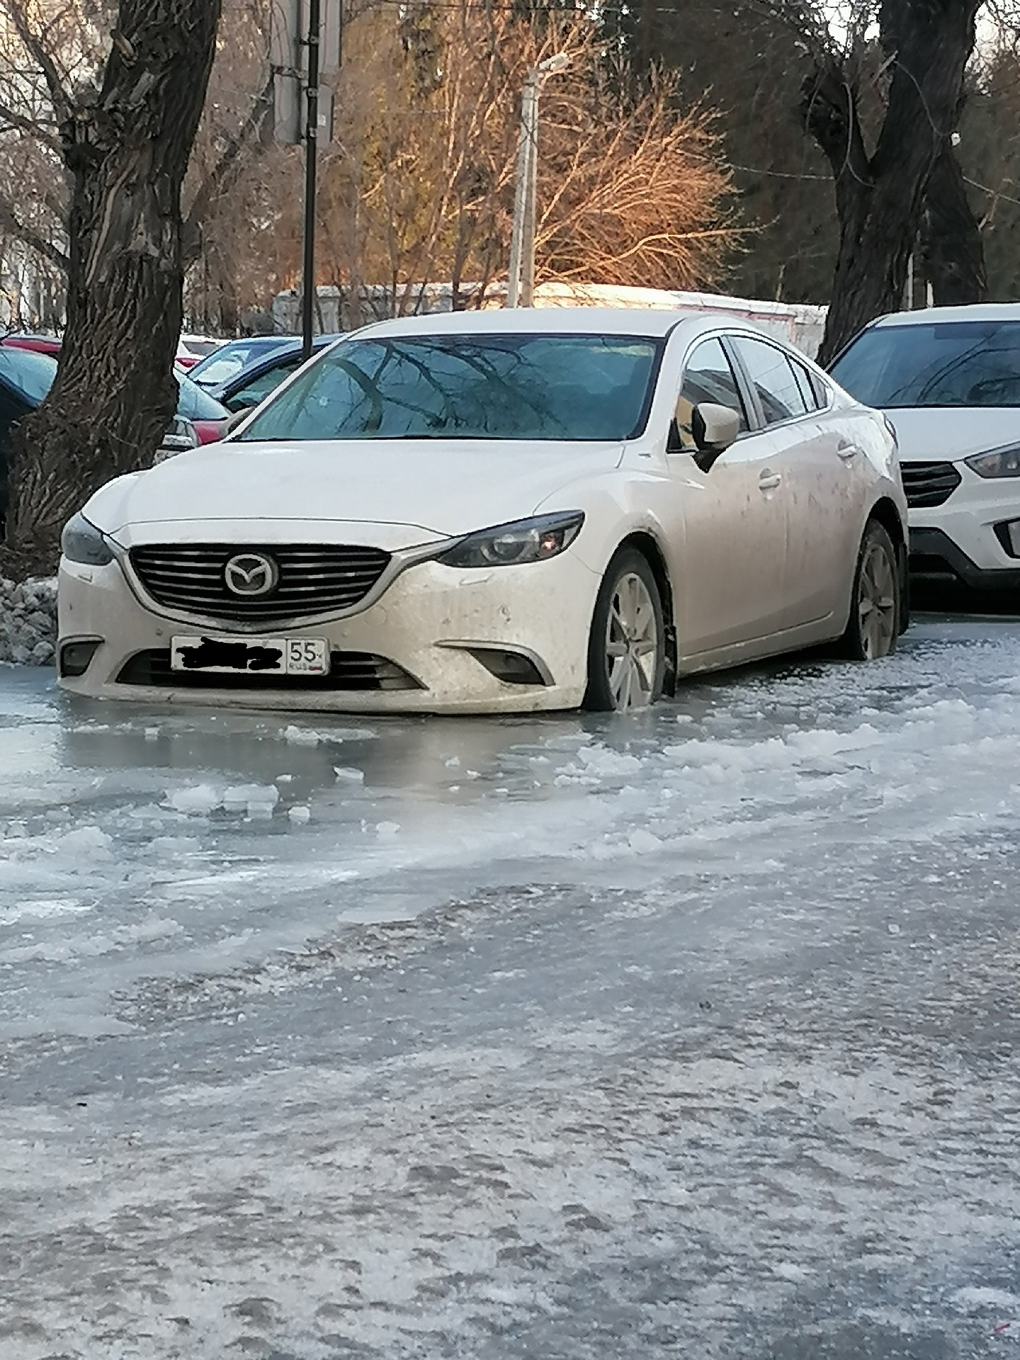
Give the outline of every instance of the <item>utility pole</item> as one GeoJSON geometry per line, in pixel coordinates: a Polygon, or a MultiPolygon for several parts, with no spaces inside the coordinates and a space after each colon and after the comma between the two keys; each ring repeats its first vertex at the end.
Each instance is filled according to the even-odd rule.
{"type": "MultiPolygon", "coordinates": [[[[529,221],[534,224],[534,214],[530,207],[531,191],[537,180],[531,169],[537,158],[532,155],[537,134],[538,69],[533,67],[528,73],[522,91],[520,124],[515,175],[515,195],[508,282],[507,306],[514,309],[521,304],[521,277],[525,248],[524,243],[529,221]]],[[[533,243],[527,254],[534,269],[534,248],[533,243]]]]}
{"type": "Polygon", "coordinates": [[[320,0],[309,0],[307,43],[307,67],[305,143],[305,183],[302,316],[302,359],[308,359],[312,353],[313,319],[315,295],[315,209],[316,205],[319,85],[319,52],[321,17],[320,0]]]}
{"type": "Polygon", "coordinates": [[[274,136],[279,143],[305,147],[305,188],[301,314],[304,357],[310,354],[315,309],[314,242],[318,143],[323,132],[328,143],[332,138],[334,97],[333,82],[342,64],[343,0],[272,0],[270,63],[274,80],[274,136]]]}
{"type": "Polygon", "coordinates": [[[535,270],[535,240],[537,225],[537,175],[538,101],[541,87],[549,76],[566,69],[570,61],[569,53],[559,53],[542,61],[528,71],[522,91],[520,126],[515,177],[515,196],[508,280],[507,307],[532,306],[534,298],[535,270]]]}

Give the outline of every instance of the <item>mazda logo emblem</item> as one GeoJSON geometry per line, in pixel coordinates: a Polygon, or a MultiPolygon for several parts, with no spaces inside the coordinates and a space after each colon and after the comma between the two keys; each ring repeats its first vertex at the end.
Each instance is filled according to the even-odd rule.
{"type": "Polygon", "coordinates": [[[279,581],[279,569],[277,564],[269,555],[253,552],[236,554],[228,560],[224,569],[224,578],[227,589],[236,596],[253,597],[265,596],[275,589],[279,581]]]}

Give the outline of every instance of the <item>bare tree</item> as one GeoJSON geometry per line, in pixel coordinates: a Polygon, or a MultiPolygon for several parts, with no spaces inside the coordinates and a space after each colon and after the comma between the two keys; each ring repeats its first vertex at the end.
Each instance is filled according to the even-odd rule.
{"type": "MultiPolygon", "coordinates": [[[[953,167],[952,135],[958,123],[967,64],[974,48],[976,15],[982,0],[857,0],[843,10],[838,39],[827,8],[813,0],[777,0],[777,6],[795,25],[812,52],[813,68],[802,89],[801,110],[804,124],[828,158],[834,181],[840,240],[821,360],[828,360],[867,322],[902,305],[910,257],[921,229],[926,194],[937,166],[943,192],[953,192],[958,221],[970,211],[953,167]]],[[[981,295],[984,271],[970,266],[971,275],[962,291],[981,295]]],[[[939,216],[933,211],[927,220],[938,229],[939,216]]]]}
{"type": "Polygon", "coordinates": [[[11,507],[2,565],[15,569],[51,570],[56,560],[61,525],[98,484],[143,464],[153,453],[178,400],[172,362],[181,328],[183,273],[181,188],[202,109],[214,53],[220,0],[121,0],[103,65],[94,80],[69,78],[69,64],[79,56],[43,21],[45,13],[27,0],[0,0],[0,6],[20,43],[26,68],[42,76],[55,116],[62,160],[70,183],[67,325],[58,377],[46,401],[20,428],[11,469],[11,507]]]}
{"type": "MultiPolygon", "coordinates": [[[[662,76],[635,97],[618,58],[606,56],[603,34],[593,15],[546,10],[540,23],[509,9],[461,0],[460,4],[410,7],[401,15],[388,6],[367,9],[347,25],[336,142],[322,170],[321,253],[336,282],[357,296],[362,282],[386,284],[396,310],[415,307],[427,282],[452,282],[456,305],[477,305],[507,270],[520,94],[528,69],[555,50],[571,52],[570,68],[548,84],[542,96],[537,252],[538,278],[673,287],[713,284],[739,240],[731,215],[729,177],[707,112],[684,108],[678,78],[662,76]]],[[[289,230],[296,231],[296,210],[292,209],[289,230]]]]}

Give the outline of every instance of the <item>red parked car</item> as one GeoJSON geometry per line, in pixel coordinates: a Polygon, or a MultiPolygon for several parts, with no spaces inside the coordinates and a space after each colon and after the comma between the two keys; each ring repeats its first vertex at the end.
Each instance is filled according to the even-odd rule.
{"type": "Polygon", "coordinates": [[[56,357],[60,353],[61,343],[59,337],[16,333],[2,337],[0,343],[49,355],[56,357]]]}

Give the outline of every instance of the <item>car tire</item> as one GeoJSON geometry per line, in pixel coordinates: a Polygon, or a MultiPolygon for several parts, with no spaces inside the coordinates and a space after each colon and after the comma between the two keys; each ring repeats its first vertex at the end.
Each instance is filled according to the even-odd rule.
{"type": "Polygon", "coordinates": [[[890,535],[880,523],[871,519],[866,526],[857,559],[848,625],[837,645],[837,653],[846,659],[866,661],[880,659],[895,651],[899,634],[903,604],[900,562],[890,535]]]}
{"type": "Polygon", "coordinates": [[[605,573],[595,606],[588,648],[588,682],[583,707],[596,711],[630,711],[648,706],[662,694],[665,665],[665,629],[660,590],[647,560],[637,549],[623,548],[613,557],[605,573]]]}

